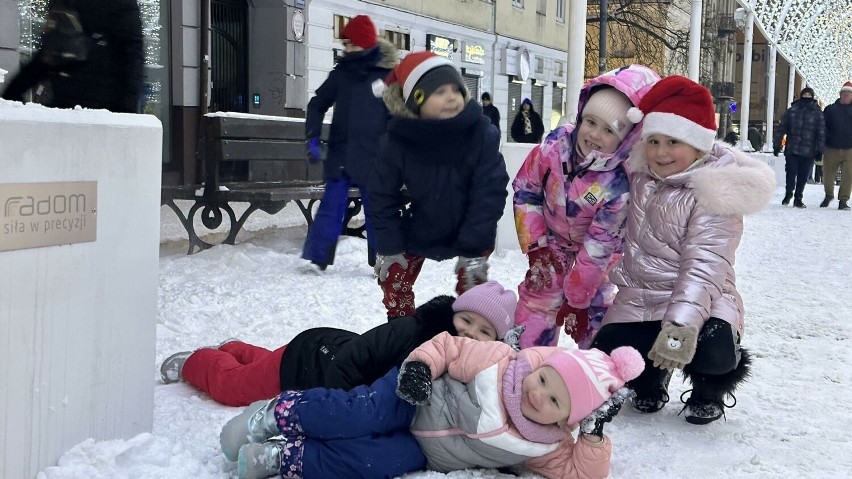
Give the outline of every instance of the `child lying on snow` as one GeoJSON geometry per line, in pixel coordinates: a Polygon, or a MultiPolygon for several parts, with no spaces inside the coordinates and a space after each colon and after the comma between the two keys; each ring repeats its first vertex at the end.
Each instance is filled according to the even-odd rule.
{"type": "Polygon", "coordinates": [[[484,341],[503,339],[513,326],[517,300],[514,292],[503,288],[499,283],[491,281],[468,290],[457,299],[447,296],[438,296],[418,308],[414,315],[397,318],[361,334],[334,328],[311,328],[297,335],[290,343],[272,351],[236,340],[227,341],[215,348],[204,348],[176,353],[166,359],[161,366],[161,374],[164,384],[183,380],[207,393],[216,401],[231,406],[245,406],[255,401],[273,397],[286,390],[300,390],[318,387],[337,388],[348,390],[356,386],[373,383],[394,367],[398,367],[413,349],[442,332],[484,341]]]}
{"type": "Polygon", "coordinates": [[[623,384],[639,375],[644,366],[642,357],[633,347],[616,348],[609,356],[598,350],[570,351],[555,347],[536,347],[517,352],[505,343],[476,341],[443,333],[413,351],[398,374],[396,368],[370,386],[360,386],[350,391],[318,388],[300,392],[286,390],[273,400],[256,402],[225,425],[219,438],[224,455],[236,463],[240,479],[253,479],[275,475],[304,478],[357,477],[393,477],[426,468],[441,472],[480,467],[493,468],[522,465],[548,478],[601,477],[608,476],[612,444],[602,433],[603,424],[617,413],[628,394],[623,384]],[[581,434],[576,442],[569,431],[581,421],[581,434]]]}

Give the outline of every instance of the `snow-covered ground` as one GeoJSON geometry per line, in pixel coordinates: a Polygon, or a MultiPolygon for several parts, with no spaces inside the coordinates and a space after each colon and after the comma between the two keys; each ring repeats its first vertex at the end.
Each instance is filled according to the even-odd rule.
{"type": "MultiPolygon", "coordinates": [[[[836,201],[828,210],[816,207],[823,197],[822,185],[808,185],[805,191],[806,210],[779,206],[783,190],[783,158],[773,162],[780,182],[774,200],[764,211],[746,218],[746,232],[737,261],[738,285],[748,309],[744,345],[756,355],[753,378],[737,394],[738,406],[728,411],[727,420],[696,427],[678,417],[680,393],[687,388],[676,376],[669,390],[673,401],[657,415],[641,415],[627,406],[606,430],[614,442],[612,478],[708,477],[852,477],[852,418],[847,401],[852,394],[852,283],[852,212],[837,211],[836,201]]],[[[84,442],[67,451],[56,466],[43,470],[40,479],[156,479],[225,479],[234,471],[219,451],[218,437],[221,426],[241,409],[217,405],[209,397],[184,384],[159,384],[158,363],[170,353],[218,343],[230,336],[271,348],[284,344],[305,328],[326,325],[362,332],[385,321],[380,292],[366,263],[366,242],[348,237],[340,241],[336,263],[322,277],[302,273],[299,256],[306,228],[297,210],[289,208],[272,217],[258,212],[237,246],[221,246],[187,257],[185,236],[171,211],[163,207],[156,364],[151,364],[151,384],[155,391],[154,432],[116,441],[84,442]]],[[[420,301],[453,291],[452,261],[426,264],[416,287],[420,301]]],[[[518,251],[498,251],[491,259],[491,277],[507,286],[515,286],[523,277],[527,261],[518,251]]],[[[429,472],[411,473],[408,478],[511,477],[491,471],[460,471],[446,475],[429,472]]],[[[573,347],[569,338],[561,344],[573,347]]]]}

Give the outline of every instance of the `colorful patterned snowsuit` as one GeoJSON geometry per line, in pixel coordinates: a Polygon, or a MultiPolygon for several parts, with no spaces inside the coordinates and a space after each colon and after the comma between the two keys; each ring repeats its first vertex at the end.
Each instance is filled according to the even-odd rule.
{"type": "MultiPolygon", "coordinates": [[[[576,131],[570,123],[552,131],[541,145],[533,148],[513,182],[516,227],[521,248],[524,253],[539,247],[548,247],[560,260],[563,266],[561,274],[551,270],[550,286],[533,287],[525,281],[519,285],[519,303],[516,315],[516,324],[528,327],[521,338],[521,348],[542,345],[555,345],[558,339],[558,329],[555,323],[556,314],[564,300],[577,309],[588,308],[592,328],[596,330],[615,294],[614,288],[605,275],[620,255],[629,187],[628,173],[625,163],[631,149],[640,137],[640,127],[635,127],[625,138],[613,155],[594,152],[583,160],[576,151],[576,131]]],[[[655,72],[642,66],[634,65],[606,73],[587,82],[580,93],[578,124],[584,107],[595,88],[606,85],[616,88],[636,104],[659,78],[655,72]]],[[[589,331],[583,345],[590,342],[593,332],[589,331]]]]}

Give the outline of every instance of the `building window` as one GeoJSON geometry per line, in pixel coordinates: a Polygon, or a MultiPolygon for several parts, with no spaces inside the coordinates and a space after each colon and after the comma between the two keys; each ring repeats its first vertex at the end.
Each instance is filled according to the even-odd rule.
{"type": "Polygon", "coordinates": [[[556,21],[560,23],[565,23],[565,0],[556,0],[556,21]]]}
{"type": "Polygon", "coordinates": [[[512,6],[514,7],[523,9],[524,7],[524,1],[522,0],[512,0],[512,6]]]}
{"type": "Polygon", "coordinates": [[[540,84],[533,80],[531,100],[533,104],[533,108],[544,118],[544,111],[545,111],[543,107],[544,103],[544,85],[540,84]]]}
{"type": "Polygon", "coordinates": [[[474,101],[479,98],[479,91],[480,75],[471,75],[464,72],[462,76],[464,84],[469,91],[470,97],[474,101]]]}
{"type": "Polygon", "coordinates": [[[410,34],[407,33],[389,30],[382,30],[380,36],[380,37],[386,40],[395,46],[398,50],[407,52],[410,51],[410,34]]]}
{"type": "MultiPolygon", "coordinates": [[[[512,77],[509,77],[508,82],[508,94],[507,115],[508,125],[511,127],[513,121],[520,107],[522,99],[522,83],[517,83],[512,81],[512,77]]],[[[514,142],[510,135],[508,135],[508,142],[514,142]]]]}
{"type": "Polygon", "coordinates": [[[340,41],[343,29],[350,19],[350,17],[343,16],[339,15],[334,15],[333,20],[333,37],[336,41],[340,41]]]}
{"type": "Polygon", "coordinates": [[[547,11],[547,0],[537,0],[537,4],[536,13],[540,15],[546,15],[547,11]]]}
{"type": "Polygon", "coordinates": [[[551,121],[551,130],[555,129],[559,124],[560,120],[564,114],[564,88],[554,86],[552,96],[551,121]]]}

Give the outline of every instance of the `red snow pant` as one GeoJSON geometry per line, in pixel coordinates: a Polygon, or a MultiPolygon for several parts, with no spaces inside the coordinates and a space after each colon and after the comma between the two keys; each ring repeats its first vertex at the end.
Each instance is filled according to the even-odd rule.
{"type": "Polygon", "coordinates": [[[272,398],[280,394],[280,369],[282,356],[287,346],[283,346],[273,351],[238,341],[229,341],[218,349],[206,348],[197,350],[187,359],[181,371],[183,379],[197,388],[207,393],[217,402],[231,406],[246,406],[255,401],[272,398]]]}

